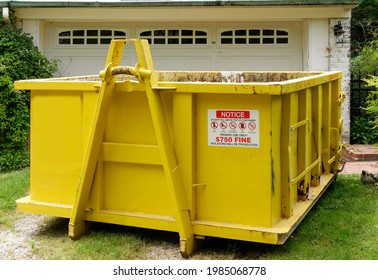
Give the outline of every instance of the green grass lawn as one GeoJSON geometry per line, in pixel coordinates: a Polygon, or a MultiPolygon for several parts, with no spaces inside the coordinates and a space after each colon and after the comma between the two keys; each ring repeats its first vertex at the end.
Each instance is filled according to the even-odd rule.
{"type": "MultiPolygon", "coordinates": [[[[263,259],[307,260],[311,259],[330,260],[378,260],[378,188],[366,186],[360,183],[359,175],[339,175],[335,184],[329,188],[287,241],[284,245],[269,245],[215,238],[206,238],[202,243],[191,259],[263,259]]],[[[46,217],[37,235],[33,236],[31,245],[36,256],[40,259],[138,259],[159,258],[159,252],[179,252],[179,239],[178,234],[113,225],[109,224],[93,223],[90,231],[82,239],[75,241],[70,240],[67,234],[68,220],[58,218],[46,217]],[[151,258],[151,251],[158,251],[155,256],[151,258]]],[[[15,215],[15,199],[26,195],[28,191],[29,169],[21,171],[0,175],[0,230],[10,226],[15,219],[20,219],[20,215],[15,215]]]]}

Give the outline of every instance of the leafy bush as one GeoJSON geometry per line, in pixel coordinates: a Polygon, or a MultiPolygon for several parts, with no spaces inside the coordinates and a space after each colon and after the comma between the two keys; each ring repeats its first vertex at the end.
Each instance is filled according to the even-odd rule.
{"type": "Polygon", "coordinates": [[[378,76],[372,76],[368,79],[365,79],[366,83],[367,81],[368,86],[373,87],[376,89],[371,91],[370,92],[367,101],[367,106],[365,109],[371,117],[371,121],[374,140],[376,145],[377,143],[378,145],[378,76]]]}
{"type": "Polygon", "coordinates": [[[17,80],[25,79],[46,78],[51,77],[56,69],[56,63],[45,58],[34,45],[31,37],[11,24],[5,24],[0,16],[0,172],[15,170],[25,167],[29,164],[28,138],[29,124],[29,106],[30,98],[28,92],[19,91],[15,91],[13,82],[17,80]]]}
{"type": "Polygon", "coordinates": [[[367,78],[371,75],[378,75],[378,39],[365,45],[356,57],[351,58],[351,72],[354,77],[367,78]]]}
{"type": "Polygon", "coordinates": [[[370,76],[370,78],[365,80],[370,87],[374,88],[376,89],[371,91],[368,99],[367,102],[368,105],[366,109],[367,110],[372,113],[377,114],[378,112],[378,76],[370,76]]]}
{"type": "Polygon", "coordinates": [[[377,131],[373,129],[373,120],[367,121],[365,117],[359,116],[355,116],[351,121],[351,132],[350,137],[351,139],[351,143],[366,144],[371,144],[375,142],[377,142],[377,131]]]}

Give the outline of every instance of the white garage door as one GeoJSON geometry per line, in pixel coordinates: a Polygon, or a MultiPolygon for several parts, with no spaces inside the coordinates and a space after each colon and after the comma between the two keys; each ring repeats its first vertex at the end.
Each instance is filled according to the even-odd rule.
{"type": "MultiPolygon", "coordinates": [[[[150,44],[156,70],[194,70],[249,71],[302,71],[302,22],[287,22],[261,23],[251,22],[249,23],[231,23],[161,24],[135,23],[131,24],[113,23],[87,23],[50,23],[45,25],[45,38],[53,38],[45,41],[44,52],[48,57],[58,59],[60,63],[59,75],[66,76],[97,74],[104,66],[109,44],[111,39],[142,38],[148,39],[150,44]]],[[[135,66],[136,60],[134,48],[130,45],[125,47],[122,64],[135,66]]]]}

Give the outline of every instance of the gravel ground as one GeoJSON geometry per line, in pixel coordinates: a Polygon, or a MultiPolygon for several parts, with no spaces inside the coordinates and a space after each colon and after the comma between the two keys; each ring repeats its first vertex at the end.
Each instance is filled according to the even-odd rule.
{"type": "MultiPolygon", "coordinates": [[[[17,213],[17,219],[13,224],[12,228],[0,224],[0,260],[35,260],[39,259],[37,255],[33,253],[34,237],[51,224],[51,220],[49,217],[41,215],[36,215],[21,213],[17,213]]],[[[182,258],[179,252],[179,244],[165,244],[164,246],[152,245],[147,247],[146,258],[152,260],[181,260],[182,258]]]]}
{"type": "Polygon", "coordinates": [[[42,224],[43,226],[44,217],[38,215],[20,214],[16,214],[20,216],[13,224],[13,227],[11,228],[4,226],[0,226],[0,260],[28,260],[37,259],[33,252],[32,248],[33,244],[33,236],[38,233],[39,230],[42,224]]]}

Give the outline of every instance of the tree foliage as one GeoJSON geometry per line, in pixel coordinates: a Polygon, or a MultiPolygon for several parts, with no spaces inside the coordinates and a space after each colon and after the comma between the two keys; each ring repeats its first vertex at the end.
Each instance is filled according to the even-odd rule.
{"type": "Polygon", "coordinates": [[[12,24],[8,24],[4,22],[2,16],[0,16],[0,172],[4,172],[21,168],[29,164],[28,142],[29,120],[29,93],[27,92],[14,90],[14,81],[24,79],[47,78],[52,76],[56,69],[56,63],[45,58],[34,45],[31,37],[12,24]]]}
{"type": "Polygon", "coordinates": [[[352,57],[357,56],[364,47],[368,44],[373,41],[378,40],[378,0],[363,0],[359,6],[352,10],[351,29],[351,53],[352,57]]]}
{"type": "Polygon", "coordinates": [[[351,29],[351,56],[352,54],[351,69],[352,74],[356,77],[367,78],[371,75],[378,75],[378,0],[363,0],[359,6],[352,10],[351,29]]]}

